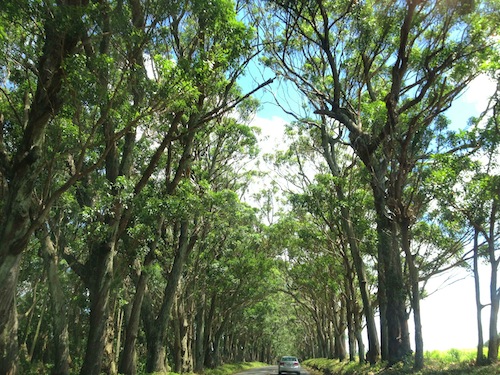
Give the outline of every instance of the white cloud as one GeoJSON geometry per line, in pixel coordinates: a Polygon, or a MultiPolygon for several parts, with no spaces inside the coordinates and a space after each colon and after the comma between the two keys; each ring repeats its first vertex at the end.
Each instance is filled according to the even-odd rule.
{"type": "Polygon", "coordinates": [[[270,153],[277,150],[284,149],[286,145],[284,138],[285,126],[288,122],[286,120],[278,116],[272,116],[270,119],[257,116],[251,122],[251,126],[255,126],[261,129],[261,133],[259,137],[259,143],[263,154],[264,153],[270,153]]]}
{"type": "Polygon", "coordinates": [[[471,105],[478,114],[485,110],[488,103],[489,98],[492,96],[496,89],[496,84],[494,80],[486,74],[482,74],[472,81],[468,87],[462,99],[466,104],[471,105]]]}

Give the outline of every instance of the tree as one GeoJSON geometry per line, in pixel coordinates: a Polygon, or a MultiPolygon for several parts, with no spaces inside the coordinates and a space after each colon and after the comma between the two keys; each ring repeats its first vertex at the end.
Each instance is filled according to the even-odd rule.
{"type": "Polygon", "coordinates": [[[486,306],[481,303],[479,263],[482,257],[490,266],[490,310],[488,352],[488,362],[498,362],[498,321],[499,299],[497,278],[499,259],[495,245],[498,239],[498,206],[499,178],[497,173],[498,163],[498,91],[490,101],[491,105],[485,111],[481,117],[488,115],[484,122],[480,119],[471,119],[471,129],[448,140],[457,148],[461,145],[469,143],[471,139],[476,140],[478,150],[474,153],[464,152],[443,156],[436,160],[436,166],[431,176],[433,181],[430,185],[435,189],[442,213],[449,221],[455,221],[473,233],[473,269],[475,284],[478,333],[478,341],[476,362],[479,366],[486,363],[483,352],[484,342],[482,328],[482,309],[486,306]],[[450,181],[451,186],[446,191],[454,193],[439,193],[436,184],[444,180],[450,181]]]}
{"type": "MultiPolygon", "coordinates": [[[[341,124],[345,131],[338,140],[348,142],[369,173],[375,209],[378,235],[378,292],[381,323],[381,337],[382,357],[392,364],[401,360],[410,353],[407,306],[401,255],[401,250],[411,262],[412,253],[407,252],[409,235],[402,237],[419,217],[417,197],[406,192],[411,183],[409,178],[426,152],[430,128],[481,69],[480,62],[491,54],[493,26],[490,19],[493,4],[455,3],[428,1],[377,2],[341,1],[337,2],[303,1],[296,2],[272,1],[270,5],[278,26],[266,28],[269,42],[267,64],[297,87],[317,116],[330,118],[334,124],[341,124]]],[[[417,331],[415,368],[423,367],[423,349],[421,336],[417,331]]],[[[418,319],[418,286],[416,269],[412,267],[414,314],[418,319]]]]}
{"type": "MultiPolygon", "coordinates": [[[[2,29],[1,42],[7,52],[2,58],[1,144],[2,208],[2,246],[0,252],[1,305],[0,328],[1,332],[2,372],[16,373],[17,359],[15,293],[21,256],[33,234],[46,220],[55,204],[66,193],[73,194],[71,207],[78,209],[61,222],[76,230],[72,233],[63,230],[69,240],[65,256],[74,271],[80,275],[90,293],[90,321],[82,374],[100,373],[104,354],[107,371],[115,372],[112,346],[106,345],[114,341],[110,301],[116,300],[114,283],[122,270],[115,268],[133,261],[121,247],[127,239],[127,230],[135,215],[135,207],[150,179],[164,177],[164,194],[171,195],[189,174],[193,141],[197,132],[247,99],[253,93],[241,93],[235,82],[254,53],[251,44],[252,30],[236,18],[235,4],[228,1],[212,2],[210,7],[199,1],[187,1],[174,4],[156,1],[146,7],[141,1],[131,0],[127,2],[117,1],[64,1],[53,4],[26,2],[8,2],[0,15],[9,27],[2,29]]],[[[60,228],[50,225],[50,231],[59,232],[60,228]]]]}
{"type": "Polygon", "coordinates": [[[15,300],[15,290],[18,278],[20,260],[35,229],[41,224],[46,213],[38,213],[34,216],[30,214],[31,208],[32,190],[37,179],[41,172],[40,165],[46,146],[44,142],[46,131],[52,125],[50,121],[61,109],[64,102],[61,91],[65,74],[65,60],[74,53],[81,39],[83,30],[82,19],[87,1],[78,1],[68,0],[41,7],[31,2],[8,2],[6,8],[2,8],[2,19],[11,26],[3,30],[2,42],[8,52],[2,59],[2,114],[0,115],[2,128],[1,147],[1,171],[3,190],[0,241],[0,312],[0,351],[1,355],[0,372],[8,374],[17,374],[17,322],[15,300]],[[7,42],[10,36],[16,43],[24,39],[31,53],[27,54],[20,60],[22,66],[17,66],[16,48],[7,42]],[[36,12],[41,22],[40,28],[31,19],[30,15],[32,11],[36,12]],[[30,35],[39,35],[35,38],[29,36],[34,27],[37,30],[30,35]]]}

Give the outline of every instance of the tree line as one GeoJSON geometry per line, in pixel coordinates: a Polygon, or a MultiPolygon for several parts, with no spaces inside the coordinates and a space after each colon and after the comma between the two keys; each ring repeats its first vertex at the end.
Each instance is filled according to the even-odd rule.
{"type": "MultiPolygon", "coordinates": [[[[161,372],[199,372],[227,361],[254,360],[273,362],[277,355],[293,351],[303,356],[395,363],[412,354],[408,321],[411,310],[415,320],[415,368],[424,366],[419,304],[427,278],[448,267],[462,265],[469,254],[479,284],[478,262],[485,257],[491,266],[489,361],[498,360],[497,224],[498,183],[496,161],[498,138],[498,96],[493,96],[483,117],[472,120],[468,131],[451,131],[444,113],[478,74],[498,74],[497,39],[498,3],[486,1],[326,1],[136,0],[3,1],[0,11],[0,80],[0,175],[1,179],[0,258],[0,373],[27,373],[38,366],[55,374],[127,374],[161,372]],[[250,205],[251,182],[266,178],[254,163],[258,155],[258,130],[250,124],[260,104],[252,96],[274,83],[265,79],[243,92],[245,75],[257,60],[295,91],[303,103],[300,112],[279,103],[296,119],[289,126],[290,148],[270,158],[293,188],[283,193],[284,205],[278,214],[272,210],[277,198],[273,190],[259,192],[250,205]],[[368,350],[361,333],[367,327],[368,350]],[[380,333],[376,324],[376,311],[380,316],[380,333]]],[[[480,335],[477,363],[485,363],[480,335]]],[[[478,318],[484,305],[477,294],[478,318]]]]}

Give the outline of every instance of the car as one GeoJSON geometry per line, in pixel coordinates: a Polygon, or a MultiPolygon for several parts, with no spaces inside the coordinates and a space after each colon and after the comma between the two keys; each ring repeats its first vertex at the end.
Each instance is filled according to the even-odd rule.
{"type": "Polygon", "coordinates": [[[283,374],[284,373],[293,373],[299,375],[300,375],[301,366],[298,358],[294,356],[282,356],[279,361],[278,370],[279,375],[283,374]]]}

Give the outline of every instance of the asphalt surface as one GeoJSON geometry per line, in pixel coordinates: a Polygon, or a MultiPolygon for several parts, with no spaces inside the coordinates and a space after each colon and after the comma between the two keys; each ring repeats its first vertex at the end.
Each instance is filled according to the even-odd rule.
{"type": "MultiPolygon", "coordinates": [[[[278,375],[278,367],[279,366],[275,365],[273,366],[269,366],[257,368],[250,369],[239,373],[238,375],[278,375]]],[[[303,368],[301,368],[301,375],[308,375],[309,373],[303,368]]]]}

